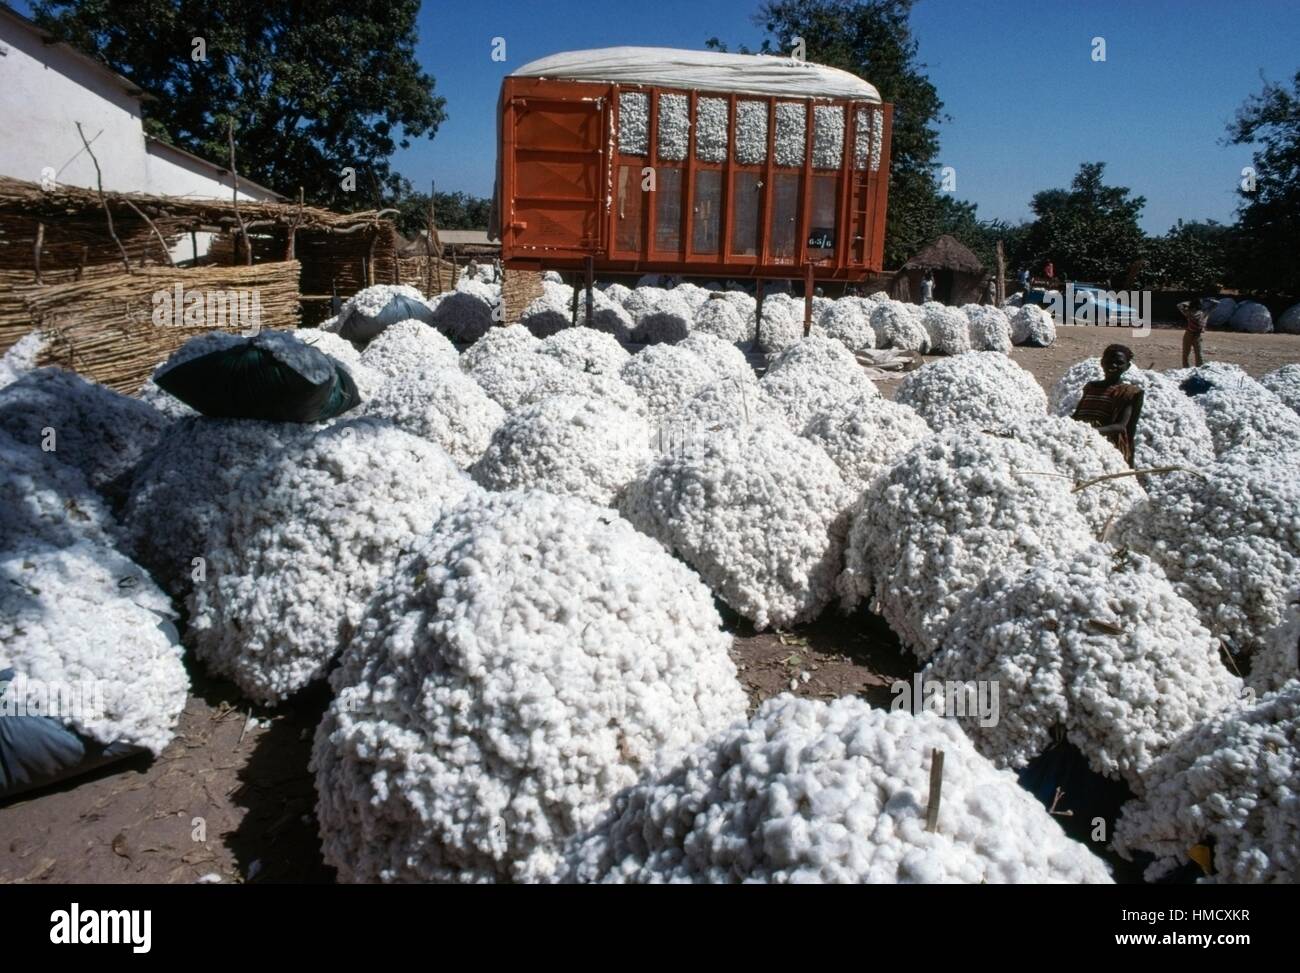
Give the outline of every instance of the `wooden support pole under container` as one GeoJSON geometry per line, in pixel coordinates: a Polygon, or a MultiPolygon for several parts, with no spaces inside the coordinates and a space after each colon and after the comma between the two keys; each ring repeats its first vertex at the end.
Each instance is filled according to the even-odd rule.
{"type": "Polygon", "coordinates": [[[593,303],[594,269],[594,258],[588,254],[584,259],[586,318],[586,327],[593,327],[594,313],[593,303]]]}
{"type": "Polygon", "coordinates": [[[809,261],[805,266],[804,282],[805,296],[805,316],[803,333],[805,337],[809,336],[812,322],[813,304],[814,274],[813,264],[809,261]]]}
{"type": "Polygon", "coordinates": [[[761,333],[762,313],[764,294],[764,279],[758,278],[755,283],[755,297],[756,301],[755,316],[755,340],[758,344],[761,333]]]}

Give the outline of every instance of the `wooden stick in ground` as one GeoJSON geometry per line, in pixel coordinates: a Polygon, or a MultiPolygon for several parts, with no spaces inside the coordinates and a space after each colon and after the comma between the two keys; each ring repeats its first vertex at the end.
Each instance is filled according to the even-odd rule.
{"type": "Polygon", "coordinates": [[[116,244],[121,254],[124,268],[126,273],[132,273],[127,252],[118,236],[114,227],[111,211],[104,193],[102,181],[102,173],[98,161],[85,136],[80,121],[76,125],[81,140],[95,167],[97,178],[97,189],[101,204],[104,210],[110,235],[116,244]]]}
{"type": "Polygon", "coordinates": [[[1077,493],[1088,487],[1106,481],[1131,476],[1164,474],[1176,472],[1184,472],[1199,476],[1203,479],[1207,478],[1205,474],[1193,469],[1176,466],[1163,467],[1131,470],[1103,475],[1077,484],[1073,489],[1072,493],[1077,493]]]}
{"type": "Polygon", "coordinates": [[[996,243],[997,277],[995,295],[996,300],[999,307],[1003,304],[1006,298],[1005,289],[1005,255],[1003,242],[999,239],[996,243]]]}
{"type": "Polygon", "coordinates": [[[934,748],[932,752],[932,757],[930,777],[930,789],[927,810],[927,816],[926,831],[931,832],[936,832],[940,807],[944,757],[944,751],[934,748]]]}
{"type": "Polygon", "coordinates": [[[287,240],[285,260],[295,260],[296,232],[302,221],[304,202],[304,190],[300,185],[298,197],[298,210],[287,231],[287,240]]]}
{"type": "Polygon", "coordinates": [[[38,222],[34,248],[35,283],[39,284],[42,283],[41,270],[41,252],[44,241],[44,235],[45,227],[43,222],[38,222]]]}
{"type": "Polygon", "coordinates": [[[151,230],[158,241],[163,254],[164,258],[169,266],[175,266],[175,262],[172,258],[165,241],[154,222],[141,210],[132,202],[127,199],[123,199],[127,206],[144,220],[151,230]]]}
{"type": "Polygon", "coordinates": [[[228,120],[228,140],[231,172],[232,176],[232,200],[234,211],[245,247],[245,264],[251,266],[252,262],[251,242],[246,225],[239,207],[238,193],[239,187],[234,136],[233,131],[233,118],[228,120]]]}

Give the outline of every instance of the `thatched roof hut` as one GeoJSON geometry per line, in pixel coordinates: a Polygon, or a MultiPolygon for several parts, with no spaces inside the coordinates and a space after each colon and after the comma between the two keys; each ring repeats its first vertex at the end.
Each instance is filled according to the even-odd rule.
{"type": "Polygon", "coordinates": [[[972,251],[953,237],[946,234],[940,236],[908,260],[897,273],[890,287],[891,295],[901,300],[920,301],[922,279],[927,271],[934,274],[934,299],[952,306],[978,302],[988,277],[984,267],[972,251]]]}

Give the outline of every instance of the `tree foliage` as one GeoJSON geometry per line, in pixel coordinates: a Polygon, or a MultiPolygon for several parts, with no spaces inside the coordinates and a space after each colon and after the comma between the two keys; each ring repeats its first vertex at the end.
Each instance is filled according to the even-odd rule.
{"type": "Polygon", "coordinates": [[[1155,287],[1210,292],[1217,291],[1223,284],[1226,274],[1227,256],[1231,248],[1232,229],[1214,221],[1198,222],[1180,222],[1165,235],[1149,239],[1146,249],[1146,264],[1142,278],[1143,283],[1155,287]]]}
{"type": "Polygon", "coordinates": [[[444,100],[434,95],[434,79],[421,69],[415,57],[417,0],[320,0],[267,3],[256,0],[36,0],[34,17],[42,27],[102,60],[155,97],[144,104],[148,132],[218,163],[228,159],[227,122],[235,124],[239,171],[244,175],[292,197],[301,185],[309,202],[342,210],[369,208],[402,189],[400,177],[390,169],[389,157],[413,138],[431,137],[444,119],[444,100]],[[355,170],[354,190],[344,189],[345,166],[355,170]],[[195,60],[200,37],[206,59],[195,60]]]}
{"type": "MultiPolygon", "coordinates": [[[[436,192],[434,198],[434,217],[437,229],[487,229],[491,200],[457,192],[436,192]]],[[[400,232],[409,238],[417,237],[427,229],[429,206],[429,193],[415,192],[407,182],[398,196],[386,203],[400,211],[394,218],[400,232]]]]}

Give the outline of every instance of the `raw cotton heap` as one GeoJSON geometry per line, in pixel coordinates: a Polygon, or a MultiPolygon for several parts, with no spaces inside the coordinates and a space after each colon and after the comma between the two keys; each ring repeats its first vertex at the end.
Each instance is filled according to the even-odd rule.
{"type": "Polygon", "coordinates": [[[1114,846],[1124,856],[1143,850],[1158,856],[1145,877],[1153,881],[1187,860],[1187,851],[1197,844],[1212,845],[1213,872],[1209,880],[1216,883],[1294,883],[1300,880],[1300,701],[1300,680],[1291,680],[1275,693],[1263,696],[1255,705],[1224,710],[1183,737],[1148,773],[1148,789],[1144,799],[1127,804],[1116,828],[1114,846]]]}
{"type": "Polygon", "coordinates": [[[802,339],[805,313],[804,302],[784,293],[767,294],[763,301],[761,322],[757,326],[757,345],[765,354],[774,355],[802,339]]]}
{"type": "Polygon", "coordinates": [[[99,495],[91,489],[80,471],[37,447],[23,444],[0,431],[0,493],[5,499],[0,508],[0,551],[25,551],[45,547],[67,547],[83,539],[108,546],[115,530],[115,522],[99,495]]]}
{"type": "Polygon", "coordinates": [[[870,321],[875,304],[859,297],[845,297],[835,301],[826,312],[822,314],[818,322],[821,333],[841,343],[851,352],[873,349],[876,345],[875,334],[870,321]]]}
{"type": "Polygon", "coordinates": [[[1049,747],[1058,726],[1098,773],[1121,778],[1140,794],[1152,762],[1199,722],[1239,700],[1241,681],[1220,662],[1218,643],[1199,622],[1191,605],[1177,596],[1162,572],[1147,558],[1115,554],[1108,546],[1093,544],[1028,568],[997,565],[954,614],[942,646],[923,673],[923,680],[985,683],[998,687],[998,720],[963,719],[961,723],[978,750],[1000,766],[1022,767],[1049,747]]]}
{"type": "MultiPolygon", "coordinates": [[[[592,317],[590,326],[594,329],[611,335],[620,342],[632,340],[635,328],[635,319],[615,298],[593,288],[592,317]]],[[[585,290],[580,296],[579,322],[585,322],[585,290]]]]}
{"type": "Polygon", "coordinates": [[[682,341],[692,329],[693,312],[685,298],[673,290],[664,293],[648,307],[636,314],[635,340],[651,344],[682,341]]]}
{"type": "Polygon", "coordinates": [[[505,419],[505,411],[470,377],[455,369],[435,366],[424,366],[403,373],[389,380],[378,393],[362,404],[361,415],[387,421],[406,431],[442,447],[458,467],[467,468],[482,456],[494,432],[505,419]]]}
{"type": "Polygon", "coordinates": [[[465,343],[475,341],[487,333],[494,325],[500,316],[501,297],[500,286],[463,278],[457,282],[456,289],[437,298],[430,321],[440,332],[453,341],[465,343]]]}
{"type": "Polygon", "coordinates": [[[611,512],[573,498],[525,492],[481,495],[452,510],[378,594],[332,681],[336,696],[316,735],[313,759],[324,857],[347,882],[477,882],[542,880],[559,868],[563,843],[594,825],[617,792],[667,768],[682,753],[745,715],[745,702],[710,593],[688,569],[611,512]]]}
{"type": "MultiPolygon", "coordinates": [[[[1135,467],[1141,469],[1175,466],[1201,468],[1214,462],[1213,442],[1202,412],[1176,384],[1158,373],[1130,367],[1122,379],[1144,389],[1144,400],[1135,438],[1135,467]]],[[[1057,415],[1069,417],[1079,403],[1085,383],[1103,379],[1099,358],[1090,358],[1072,365],[1057,383],[1051,397],[1051,408],[1057,415]]],[[[1152,477],[1145,484],[1148,490],[1154,492],[1162,488],[1165,477],[1152,477]]]]}
{"type": "Polygon", "coordinates": [[[1202,410],[1213,441],[1215,453],[1220,456],[1236,447],[1255,446],[1278,449],[1290,449],[1300,442],[1300,417],[1278,396],[1248,375],[1238,366],[1221,363],[1212,363],[1200,368],[1171,371],[1166,376],[1185,392],[1196,391],[1190,397],[1202,410]]]}
{"type": "Polygon", "coordinates": [[[540,340],[521,325],[510,325],[503,327],[494,327],[462,352],[459,359],[460,368],[470,373],[487,359],[518,351],[534,351],[540,347],[540,340]]]}
{"type": "Polygon", "coordinates": [[[620,283],[615,282],[598,285],[603,294],[610,300],[620,305],[624,305],[628,296],[632,293],[631,289],[620,283]]]}
{"type": "Polygon", "coordinates": [[[791,345],[771,362],[759,385],[766,402],[783,414],[792,431],[801,434],[814,417],[837,408],[859,396],[879,395],[878,390],[865,375],[853,355],[838,342],[825,337],[811,336],[791,345]]]}
{"type": "Polygon", "coordinates": [[[1271,314],[1264,305],[1251,301],[1244,301],[1237,304],[1233,312],[1228,326],[1234,331],[1250,333],[1270,333],[1273,329],[1271,314]]]}
{"type": "Polygon", "coordinates": [[[321,426],[196,416],[173,424],[138,464],[122,517],[122,546],[170,593],[181,598],[190,590],[197,566],[193,559],[208,557],[207,537],[214,524],[227,521],[232,516],[238,482],[264,461],[309,440],[321,426]]]}
{"type": "Polygon", "coordinates": [[[707,385],[661,419],[656,436],[656,444],[660,451],[676,449],[686,439],[697,434],[719,434],[733,426],[753,426],[773,423],[784,426],[784,416],[763,398],[756,383],[721,380],[707,385]]]}
{"type": "Polygon", "coordinates": [[[1300,412],[1300,364],[1287,364],[1272,372],[1265,375],[1259,380],[1261,385],[1274,393],[1289,407],[1294,411],[1300,412]]]}
{"type": "Polygon", "coordinates": [[[367,318],[373,318],[383,311],[395,297],[404,297],[416,302],[425,303],[424,295],[417,288],[407,285],[392,285],[382,284],[364,288],[343,303],[338,316],[338,320],[345,320],[355,312],[367,318]]]}
{"type": "Polygon", "coordinates": [[[231,515],[216,522],[207,539],[207,580],[196,584],[189,600],[191,615],[188,636],[199,658],[258,702],[275,703],[322,675],[357,623],[366,602],[379,583],[445,510],[475,487],[440,447],[385,423],[362,418],[335,424],[299,447],[278,452],[242,483],[230,503],[231,515]]]}
{"type": "Polygon", "coordinates": [[[1013,345],[1010,320],[1006,312],[992,305],[967,304],[960,309],[969,322],[969,331],[972,348],[977,351],[994,351],[1009,354],[1013,345]]]}
{"type": "Polygon", "coordinates": [[[1073,841],[1010,773],[997,770],[979,755],[955,724],[928,713],[885,712],[851,696],[827,703],[784,695],[765,702],[749,722],[726,729],[692,752],[665,777],[641,783],[618,797],[608,817],[569,848],[565,880],[586,883],[964,883],[1109,883],[1108,867],[1082,844],[1073,841]],[[935,831],[926,829],[933,750],[944,752],[942,794],[935,831]]]}
{"type": "Polygon", "coordinates": [[[726,379],[746,384],[755,384],[758,380],[746,356],[735,345],[709,334],[693,332],[678,345],[692,352],[702,359],[718,379],[726,379]]]}
{"type": "Polygon", "coordinates": [[[804,432],[805,437],[822,447],[839,468],[846,483],[859,496],[904,453],[931,433],[929,425],[911,408],[872,392],[858,395],[810,420],[804,432]]]}
{"type": "Polygon", "coordinates": [[[715,336],[723,340],[736,344],[752,342],[755,337],[755,327],[752,311],[747,315],[735,302],[724,297],[714,297],[703,304],[694,314],[694,333],[701,333],[715,336]]]}
{"type": "Polygon", "coordinates": [[[37,359],[46,347],[47,339],[42,331],[30,331],[9,348],[0,358],[0,389],[6,387],[37,367],[37,359]]]}
{"type": "Polygon", "coordinates": [[[718,597],[761,629],[795,624],[815,618],[832,598],[834,580],[839,567],[848,510],[852,497],[835,465],[821,448],[777,425],[728,427],[725,434],[697,433],[662,455],[627,491],[621,509],[640,530],[655,537],[694,568],[718,597]]]}
{"type": "Polygon", "coordinates": [[[1281,688],[1288,680],[1300,679],[1300,591],[1291,596],[1283,621],[1266,634],[1264,646],[1252,656],[1247,684],[1257,692],[1262,693],[1281,688]]]}
{"type": "Polygon", "coordinates": [[[610,334],[587,327],[578,327],[563,330],[546,338],[536,349],[540,353],[554,358],[566,367],[582,372],[617,375],[631,357],[628,351],[610,334]]]}
{"type": "Polygon", "coordinates": [[[621,379],[641,396],[652,418],[660,418],[680,405],[703,387],[716,381],[719,377],[706,361],[694,352],[678,345],[662,344],[649,346],[633,356],[620,372],[621,379]]]}
{"type": "Polygon", "coordinates": [[[123,500],[128,489],[131,473],[145,451],[157,441],[170,420],[152,407],[54,366],[34,370],[0,390],[0,429],[22,444],[44,449],[56,458],[80,470],[91,486],[113,504],[123,500]]]}
{"type": "Polygon", "coordinates": [[[650,427],[645,419],[604,401],[581,396],[555,395],[512,412],[493,434],[485,452],[470,471],[477,483],[493,491],[534,488],[557,494],[577,497],[605,506],[613,506],[624,488],[652,459],[650,427]]]}
{"type": "MultiPolygon", "coordinates": [[[[10,669],[46,687],[94,687],[81,704],[58,714],[64,725],[101,743],[140,746],[157,755],[169,744],[190,688],[174,626],[172,603],[139,566],[103,544],[83,539],[64,547],[0,553],[0,670],[10,669]]],[[[42,694],[26,699],[23,704],[47,713],[42,694]]]]}
{"type": "Polygon", "coordinates": [[[655,285],[639,283],[637,287],[629,292],[622,301],[624,307],[634,320],[639,317],[642,313],[652,309],[669,292],[665,289],[655,285]]]}
{"type": "Polygon", "coordinates": [[[935,354],[948,355],[962,355],[972,350],[970,324],[966,316],[961,311],[938,302],[931,301],[924,304],[921,308],[923,325],[929,338],[931,352],[935,354]]]}
{"type": "Polygon", "coordinates": [[[481,359],[470,369],[470,375],[492,399],[509,412],[534,399],[530,397],[536,384],[543,379],[559,382],[567,381],[572,373],[556,358],[537,354],[530,350],[504,348],[481,359]]]}
{"type": "Polygon", "coordinates": [[[846,566],[837,585],[847,608],[869,599],[918,658],[925,660],[942,644],[952,613],[995,565],[1025,566],[1072,554],[1090,544],[1088,527],[1062,478],[1025,475],[1025,471],[1043,470],[1049,461],[1042,454],[1014,440],[959,427],[926,438],[894,464],[865,495],[846,544],[846,566]]]}
{"type": "Polygon", "coordinates": [[[436,329],[418,320],[407,320],[390,325],[369,343],[360,357],[362,366],[372,368],[390,377],[425,366],[459,368],[459,355],[450,341],[436,329]]]}
{"type": "Polygon", "coordinates": [[[1009,313],[1013,344],[1040,347],[1050,346],[1055,340],[1056,336],[1055,324],[1051,314],[1036,305],[1025,305],[1009,313]]]}
{"type": "Polygon", "coordinates": [[[963,425],[987,428],[1015,419],[1045,417],[1047,409],[1047,398],[1033,375],[1005,355],[991,352],[979,352],[927,363],[906,376],[896,392],[895,401],[913,407],[936,431],[963,425]]]}
{"type": "Polygon", "coordinates": [[[573,322],[572,310],[573,288],[564,284],[543,280],[543,294],[530,303],[520,316],[520,324],[538,338],[544,338],[572,326],[573,322]]]}
{"type": "Polygon", "coordinates": [[[900,302],[888,300],[879,303],[871,312],[871,324],[876,336],[876,347],[926,353],[930,351],[930,337],[921,321],[920,308],[900,302]]]}
{"type": "Polygon", "coordinates": [[[1160,494],[1134,508],[1116,527],[1114,541],[1150,555],[1161,564],[1182,595],[1198,608],[1206,627],[1246,654],[1264,646],[1267,632],[1283,621],[1289,596],[1300,584],[1300,477],[1294,456],[1269,450],[1237,450],[1226,454],[1202,475],[1182,473],[1161,477],[1160,494]]]}
{"type": "MultiPolygon", "coordinates": [[[[334,333],[316,328],[301,328],[294,333],[304,344],[314,347],[345,365],[351,371],[362,362],[362,355],[351,342],[334,333]]],[[[183,346],[176,354],[186,351],[190,346],[200,339],[195,339],[183,346]]],[[[173,355],[172,364],[178,363],[173,355]]],[[[213,334],[224,334],[219,331],[213,334]]],[[[208,350],[218,350],[216,347],[208,350]]]]}

